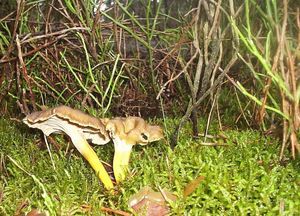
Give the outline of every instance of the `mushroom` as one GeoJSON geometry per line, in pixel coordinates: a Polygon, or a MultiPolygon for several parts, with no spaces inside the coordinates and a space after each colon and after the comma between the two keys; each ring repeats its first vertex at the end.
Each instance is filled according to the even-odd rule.
{"type": "Polygon", "coordinates": [[[105,122],[106,126],[106,130],[109,132],[110,136],[114,143],[115,152],[113,162],[113,168],[116,181],[118,183],[125,179],[126,172],[128,169],[128,165],[131,151],[133,146],[137,144],[145,145],[151,142],[159,140],[163,138],[163,131],[161,127],[148,124],[145,120],[139,117],[129,117],[125,118],[119,117],[109,120],[105,122]]]}
{"type": "Polygon", "coordinates": [[[60,107],[53,108],[46,110],[32,113],[26,116],[23,120],[23,122],[32,128],[37,128],[43,131],[43,133],[47,136],[53,133],[60,133],[64,132],[71,138],[72,142],[77,149],[84,157],[90,164],[95,171],[102,182],[107,189],[113,189],[113,184],[107,172],[100,161],[98,157],[94,151],[88,143],[87,140],[95,144],[103,145],[109,142],[110,140],[109,136],[105,129],[103,122],[108,120],[103,119],[103,120],[97,118],[89,115],[79,110],[76,110],[66,106],[58,106],[60,107]]]}

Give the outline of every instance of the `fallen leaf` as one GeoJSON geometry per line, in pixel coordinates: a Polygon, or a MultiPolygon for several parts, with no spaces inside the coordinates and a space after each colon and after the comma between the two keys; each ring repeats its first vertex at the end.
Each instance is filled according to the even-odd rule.
{"type": "Polygon", "coordinates": [[[117,210],[105,207],[101,207],[101,211],[104,211],[108,213],[113,213],[115,215],[129,216],[133,215],[132,214],[119,210],[117,210]]]}
{"type": "Polygon", "coordinates": [[[46,214],[37,209],[33,209],[29,212],[28,212],[26,216],[46,216],[46,214]]]}
{"type": "Polygon", "coordinates": [[[189,195],[195,191],[201,182],[202,181],[203,181],[205,177],[204,176],[200,176],[198,177],[187,184],[187,185],[184,190],[183,195],[185,197],[189,196],[189,195]]]}
{"type": "Polygon", "coordinates": [[[81,208],[86,214],[86,212],[90,212],[92,210],[92,206],[91,206],[87,204],[83,204],[82,203],[81,208]]]}
{"type": "Polygon", "coordinates": [[[4,193],[1,189],[0,194],[0,203],[3,201],[4,193]]]}
{"type": "Polygon", "coordinates": [[[147,186],[142,188],[139,192],[130,197],[129,202],[128,200],[129,207],[131,207],[138,215],[153,216],[164,216],[169,214],[170,213],[170,209],[168,205],[169,200],[170,201],[174,201],[178,198],[173,194],[166,189],[162,189],[160,190],[162,191],[158,192],[153,191],[150,187],[147,186]]]}
{"type": "Polygon", "coordinates": [[[15,216],[19,216],[24,215],[23,209],[24,210],[27,206],[28,208],[29,202],[28,204],[28,200],[24,200],[17,206],[16,211],[14,214],[15,216]]]}

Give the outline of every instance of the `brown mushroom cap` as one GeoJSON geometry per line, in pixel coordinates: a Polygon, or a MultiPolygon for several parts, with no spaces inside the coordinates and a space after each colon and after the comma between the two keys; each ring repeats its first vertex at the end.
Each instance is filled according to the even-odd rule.
{"type": "Polygon", "coordinates": [[[96,144],[102,145],[108,143],[110,139],[108,134],[105,129],[105,127],[101,120],[77,110],[70,108],[66,106],[58,106],[60,107],[53,108],[46,110],[32,113],[24,118],[23,122],[32,128],[37,128],[43,131],[43,132],[47,137],[52,133],[60,133],[64,132],[71,138],[72,142],[77,149],[84,157],[90,164],[104,185],[108,189],[113,189],[113,184],[107,172],[103,166],[97,155],[90,146],[87,141],[88,140],[96,144]]]}
{"type": "Polygon", "coordinates": [[[64,129],[58,127],[63,127],[64,122],[72,125],[78,127],[78,130],[82,131],[86,139],[89,140],[95,144],[99,144],[100,145],[108,143],[110,139],[105,129],[105,127],[101,120],[101,119],[91,116],[79,110],[73,109],[69,107],[65,106],[61,106],[53,108],[47,110],[35,112],[28,115],[24,118],[23,122],[30,127],[37,128],[41,129],[47,136],[53,133],[60,133],[64,129]],[[44,124],[48,121],[48,125],[44,124]],[[55,126],[54,124],[59,124],[55,126]],[[61,121],[61,123],[58,122],[61,121]]]}
{"type": "Polygon", "coordinates": [[[151,125],[145,122],[145,120],[139,117],[128,117],[124,118],[120,117],[116,117],[106,122],[106,129],[109,133],[114,143],[115,153],[114,155],[113,166],[115,176],[117,183],[125,179],[126,171],[128,170],[128,166],[130,155],[133,145],[139,144],[144,145],[159,140],[163,138],[163,131],[161,127],[155,125],[151,125]]]}
{"type": "Polygon", "coordinates": [[[156,125],[151,125],[146,122],[143,118],[139,117],[130,116],[128,117],[117,117],[110,120],[106,123],[106,130],[107,130],[113,133],[113,136],[117,136],[122,140],[133,145],[138,144],[144,145],[149,143],[152,142],[157,141],[163,138],[163,131],[161,127],[156,125]]]}

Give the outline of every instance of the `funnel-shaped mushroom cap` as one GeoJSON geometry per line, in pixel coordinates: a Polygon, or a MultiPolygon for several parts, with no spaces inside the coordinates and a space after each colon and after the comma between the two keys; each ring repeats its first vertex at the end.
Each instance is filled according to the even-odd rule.
{"type": "Polygon", "coordinates": [[[60,133],[64,132],[70,137],[74,145],[78,150],[86,159],[90,163],[92,167],[96,172],[99,177],[104,184],[106,188],[111,189],[113,185],[110,178],[95,152],[93,150],[87,142],[86,140],[90,140],[92,142],[96,144],[102,145],[108,143],[110,139],[101,120],[77,110],[70,108],[66,106],[61,106],[54,108],[43,111],[35,112],[26,116],[23,120],[24,123],[33,128],[37,128],[43,131],[44,134],[48,136],[52,133],[60,133]]]}
{"type": "Polygon", "coordinates": [[[159,126],[147,124],[144,119],[139,117],[133,117],[131,116],[126,118],[121,117],[117,117],[110,120],[106,123],[106,130],[109,131],[110,135],[112,138],[116,136],[127,143],[132,145],[139,144],[143,145],[147,144],[151,142],[157,141],[163,138],[163,131],[161,127],[159,126]]]}
{"type": "Polygon", "coordinates": [[[60,107],[52,108],[47,110],[35,112],[28,115],[22,121],[30,127],[41,129],[45,135],[49,136],[52,133],[58,133],[65,132],[64,130],[68,129],[71,125],[75,127],[83,133],[85,139],[90,141],[95,144],[102,145],[108,143],[110,139],[101,120],[97,118],[87,114],[79,110],[76,110],[66,106],[58,106],[60,107]]]}
{"type": "Polygon", "coordinates": [[[109,133],[114,142],[115,152],[113,166],[115,177],[117,182],[124,180],[125,176],[127,170],[131,152],[132,146],[138,144],[145,145],[151,142],[159,140],[163,138],[163,131],[161,127],[148,124],[145,120],[139,117],[133,117],[121,118],[117,117],[108,121],[106,124],[106,129],[109,133]]]}

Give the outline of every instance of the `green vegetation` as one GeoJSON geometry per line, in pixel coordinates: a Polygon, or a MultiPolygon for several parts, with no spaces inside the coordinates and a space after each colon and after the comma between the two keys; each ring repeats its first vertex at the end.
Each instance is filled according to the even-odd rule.
{"type": "MultiPolygon", "coordinates": [[[[166,143],[161,141],[144,147],[140,146],[135,147],[132,156],[130,165],[132,173],[123,184],[117,188],[118,194],[112,195],[107,193],[90,167],[76,151],[67,150],[67,141],[58,135],[52,136],[62,146],[58,151],[51,145],[55,166],[55,171],[51,164],[49,155],[46,149],[41,149],[36,142],[39,138],[39,132],[35,130],[30,130],[23,125],[4,119],[0,119],[0,169],[1,173],[0,186],[0,215],[12,215],[18,211],[27,212],[33,207],[53,214],[64,215],[106,215],[100,207],[130,211],[127,204],[128,198],[144,186],[148,185],[157,190],[165,187],[179,196],[178,201],[172,205],[172,214],[181,215],[186,212],[190,215],[245,215],[249,213],[259,215],[265,214],[278,215],[298,215],[300,211],[300,185],[299,160],[280,165],[278,151],[279,141],[273,138],[261,136],[257,131],[246,131],[228,130],[224,132],[228,146],[221,146],[213,147],[200,145],[200,140],[191,140],[189,127],[185,127],[182,131],[179,142],[175,150],[171,151],[166,143]],[[185,199],[181,196],[187,183],[199,176],[204,176],[205,178],[194,192],[185,199]]],[[[104,161],[111,163],[113,152],[112,144],[94,148],[104,161]]],[[[171,129],[174,124],[174,120],[167,120],[166,129],[171,129]]],[[[218,132],[214,130],[211,134],[218,132]]]]}
{"type": "MultiPolygon", "coordinates": [[[[104,0],[106,9],[102,10],[94,1],[72,1],[0,0],[0,115],[6,116],[0,120],[0,215],[21,215],[33,208],[59,215],[105,214],[103,207],[128,211],[127,199],[142,187],[148,185],[156,190],[166,187],[180,198],[172,206],[173,215],[250,215],[300,215],[300,174],[299,169],[300,141],[300,13],[298,0],[267,0],[263,1],[247,0],[210,1],[188,0],[104,0]],[[97,117],[124,116],[133,115],[148,118],[167,119],[164,123],[167,144],[162,141],[143,147],[135,147],[130,164],[132,172],[124,183],[117,188],[118,193],[113,195],[106,192],[91,168],[63,135],[52,136],[51,145],[54,167],[39,132],[7,118],[19,119],[46,106],[51,107],[61,104],[87,111],[97,117]],[[191,138],[206,131],[215,136],[220,133],[227,137],[212,141],[226,146],[202,146],[200,139],[191,138]],[[182,193],[187,184],[200,176],[206,177],[189,197],[183,198],[182,193]],[[177,144],[173,152],[168,144],[177,144]]],[[[111,164],[113,153],[112,144],[94,148],[101,159],[111,164]]]]}
{"type": "Polygon", "coordinates": [[[253,60],[246,60],[241,51],[238,52],[239,57],[249,68],[257,84],[255,87],[255,92],[251,93],[238,82],[231,81],[243,94],[255,102],[259,107],[256,114],[256,123],[262,126],[262,128],[266,129],[265,123],[270,123],[270,116],[268,116],[267,110],[271,111],[279,117],[283,123],[282,149],[281,147],[280,159],[283,157],[286,144],[289,142],[293,158],[296,158],[296,152],[300,153],[300,148],[297,135],[300,128],[300,119],[296,116],[299,116],[300,89],[297,65],[297,56],[300,48],[299,43],[300,25],[299,8],[296,14],[290,13],[292,3],[286,0],[282,1],[281,10],[277,1],[266,1],[265,5],[257,5],[255,1],[250,1],[245,1],[246,23],[243,29],[237,26],[236,21],[232,19],[232,25],[234,30],[247,52],[253,56],[253,60]],[[251,17],[254,12],[250,12],[250,8],[257,9],[257,14],[264,23],[262,32],[257,31],[251,22],[251,17]],[[297,20],[297,28],[293,25],[293,20],[297,20]],[[259,62],[259,67],[253,66],[259,62]]]}
{"type": "Polygon", "coordinates": [[[197,136],[197,120],[199,108],[209,107],[204,114],[208,116],[208,126],[218,112],[223,112],[229,106],[238,103],[237,120],[265,131],[277,128],[282,131],[280,158],[288,154],[295,158],[300,153],[299,134],[300,122],[299,115],[300,87],[299,83],[300,23],[297,1],[282,1],[268,0],[260,2],[254,0],[240,1],[203,1],[193,0],[179,1],[137,0],[133,1],[117,0],[103,1],[104,5],[98,5],[93,1],[77,1],[65,0],[52,3],[47,1],[22,0],[18,1],[2,0],[0,10],[0,56],[1,71],[6,72],[0,74],[0,112],[7,114],[11,110],[14,117],[19,113],[25,114],[39,110],[43,105],[50,106],[63,104],[88,110],[92,108],[99,110],[98,116],[109,116],[140,115],[149,117],[176,116],[183,116],[178,126],[174,128],[172,141],[176,142],[178,130],[191,118],[194,124],[193,131],[197,136]],[[228,88],[230,97],[222,98],[228,88]]]}

